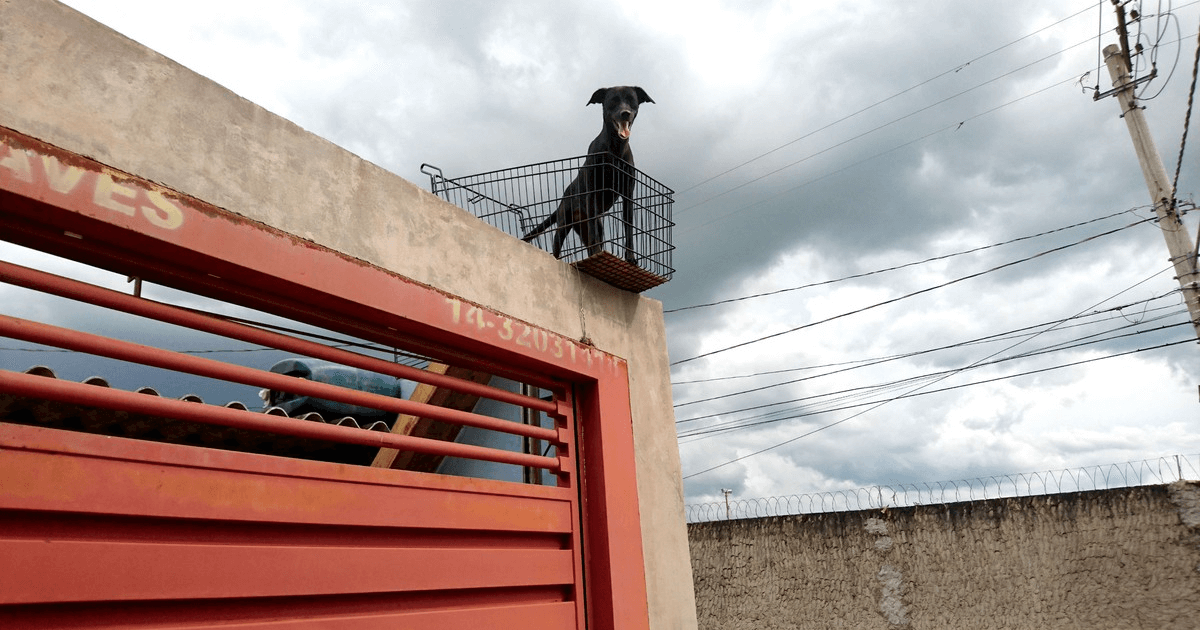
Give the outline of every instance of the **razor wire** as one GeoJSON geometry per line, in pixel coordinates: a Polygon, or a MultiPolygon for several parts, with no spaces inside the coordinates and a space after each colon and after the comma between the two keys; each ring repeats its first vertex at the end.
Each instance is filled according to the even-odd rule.
{"type": "Polygon", "coordinates": [[[1181,480],[1200,480],[1200,454],[1167,456],[1137,461],[1033,472],[1000,474],[962,480],[888,484],[851,489],[757,498],[733,499],[685,505],[687,522],[692,523],[796,515],[885,509],[1066,493],[1163,484],[1181,480]]]}

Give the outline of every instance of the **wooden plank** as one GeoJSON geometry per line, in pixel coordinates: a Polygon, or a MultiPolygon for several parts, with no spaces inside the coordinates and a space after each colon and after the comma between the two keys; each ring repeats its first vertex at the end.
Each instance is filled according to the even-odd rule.
{"type": "MultiPolygon", "coordinates": [[[[454,441],[461,430],[462,426],[400,413],[392,429],[393,433],[410,436],[447,441],[454,441]]],[[[381,448],[372,463],[372,467],[408,470],[420,472],[435,472],[445,456],[381,448]]],[[[410,401],[462,411],[472,412],[480,397],[423,383],[419,383],[410,397],[410,401]]],[[[426,370],[485,385],[491,378],[491,374],[454,367],[439,363],[430,363],[426,370]]]]}

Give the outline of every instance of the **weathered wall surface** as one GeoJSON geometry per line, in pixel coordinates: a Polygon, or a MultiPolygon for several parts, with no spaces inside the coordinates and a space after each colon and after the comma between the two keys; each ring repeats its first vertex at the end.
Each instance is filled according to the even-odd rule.
{"type": "Polygon", "coordinates": [[[209,80],[52,0],[0,0],[0,124],[325,246],[521,320],[574,339],[588,338],[601,350],[628,360],[641,518],[652,628],[695,628],[678,453],[675,436],[661,303],[610,287],[489,226],[405,180],[241,98],[209,80]]]}
{"type": "Polygon", "coordinates": [[[1168,485],[875,511],[780,517],[689,525],[700,628],[728,630],[786,628],[1042,629],[1046,628],[1193,629],[1200,627],[1200,483],[1180,482],[1168,485]]]}

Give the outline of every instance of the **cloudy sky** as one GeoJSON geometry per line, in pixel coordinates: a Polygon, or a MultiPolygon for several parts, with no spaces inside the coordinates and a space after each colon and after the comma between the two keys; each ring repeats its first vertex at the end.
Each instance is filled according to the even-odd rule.
{"type": "MultiPolygon", "coordinates": [[[[67,0],[67,4],[325,138],[423,186],[420,164],[431,163],[453,176],[579,155],[599,129],[599,110],[584,105],[596,87],[641,85],[656,102],[641,109],[632,140],[639,167],[675,190],[675,278],[647,294],[664,302],[668,330],[682,461],[689,502],[715,500],[724,487],[740,498],[1073,467],[1200,452],[1200,354],[1174,281],[1127,131],[1115,99],[1093,100],[1093,89],[1111,87],[1098,47],[1116,42],[1111,3],[1086,0],[983,2],[655,2],[205,2],[67,0]]],[[[1177,163],[1200,13],[1196,2],[1133,2],[1141,6],[1139,75],[1156,65],[1159,77],[1141,87],[1147,117],[1169,172],[1177,163]]],[[[1195,129],[1180,177],[1180,199],[1191,200],[1200,184],[1200,130],[1195,129]]]]}

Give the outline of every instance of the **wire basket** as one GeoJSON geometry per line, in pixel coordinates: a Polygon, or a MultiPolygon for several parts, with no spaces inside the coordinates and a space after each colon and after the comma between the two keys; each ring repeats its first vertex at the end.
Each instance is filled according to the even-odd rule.
{"type": "MultiPolygon", "coordinates": [[[[671,217],[674,191],[628,164],[622,162],[620,166],[610,163],[589,164],[595,181],[610,183],[600,191],[616,201],[595,222],[563,225],[554,224],[530,241],[544,250],[552,252],[558,230],[568,231],[558,256],[581,271],[619,288],[634,292],[645,291],[669,280],[674,270],[671,266],[673,224],[671,217]],[[634,179],[632,196],[627,198],[611,188],[611,182],[629,173],[634,179]],[[594,230],[597,236],[589,247],[579,235],[594,230]],[[630,212],[626,213],[623,204],[629,204],[630,212]]],[[[564,198],[564,193],[584,165],[587,155],[448,179],[435,165],[423,164],[421,170],[430,177],[431,192],[512,236],[523,238],[556,213],[561,203],[580,202],[580,195],[564,198]]]]}

